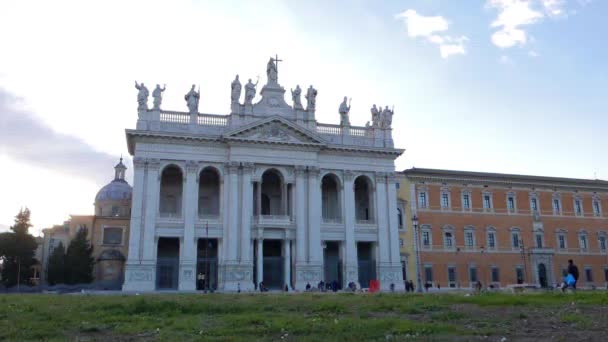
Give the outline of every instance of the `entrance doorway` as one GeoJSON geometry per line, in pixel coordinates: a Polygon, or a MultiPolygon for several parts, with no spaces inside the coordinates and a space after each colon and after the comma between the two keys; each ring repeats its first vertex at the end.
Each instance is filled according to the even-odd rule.
{"type": "Polygon", "coordinates": [[[538,263],[538,275],[539,283],[542,288],[546,288],[548,287],[547,274],[546,267],[544,263],[540,263],[539,265],[538,263]]]}
{"type": "Polygon", "coordinates": [[[324,250],[324,281],[331,284],[335,280],[338,284],[338,288],[341,289],[343,285],[342,270],[342,262],[340,258],[340,243],[335,241],[325,241],[326,246],[324,250]]]}
{"type": "Polygon", "coordinates": [[[358,267],[359,281],[361,288],[369,288],[370,280],[376,279],[376,269],[375,260],[373,256],[373,244],[370,242],[358,242],[357,245],[358,267]]]}
{"type": "Polygon", "coordinates": [[[174,290],[178,288],[179,258],[179,248],[180,244],[178,238],[164,238],[162,237],[158,239],[157,250],[157,257],[156,288],[160,290],[174,290]]]}
{"type": "Polygon", "coordinates": [[[207,291],[212,290],[217,290],[217,280],[218,258],[217,260],[218,246],[217,239],[198,239],[197,246],[197,267],[196,286],[197,290],[203,290],[207,291]]]}
{"type": "Polygon", "coordinates": [[[273,289],[283,289],[284,285],[283,281],[284,259],[282,255],[282,240],[263,240],[263,281],[266,288],[273,289]]]}

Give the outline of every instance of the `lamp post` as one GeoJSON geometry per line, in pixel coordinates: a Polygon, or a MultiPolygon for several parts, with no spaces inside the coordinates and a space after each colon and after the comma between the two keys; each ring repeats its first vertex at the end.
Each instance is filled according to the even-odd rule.
{"type": "MultiPolygon", "coordinates": [[[[484,280],[483,284],[484,282],[485,284],[486,277],[484,277],[485,272],[483,272],[484,268],[484,257],[483,259],[484,253],[485,251],[484,246],[480,246],[480,276],[481,280],[484,280]]],[[[486,282],[486,287],[487,289],[488,285],[486,282]]]]}
{"type": "Polygon", "coordinates": [[[417,283],[416,292],[422,293],[422,285],[420,269],[421,268],[420,259],[420,240],[418,236],[419,232],[419,224],[418,219],[416,215],[412,216],[412,221],[414,236],[414,246],[416,257],[416,271],[417,283]]]}

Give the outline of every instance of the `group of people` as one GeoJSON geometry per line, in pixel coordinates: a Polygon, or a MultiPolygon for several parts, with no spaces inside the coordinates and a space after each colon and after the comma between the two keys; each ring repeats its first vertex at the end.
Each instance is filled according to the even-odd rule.
{"type": "Polygon", "coordinates": [[[566,289],[571,288],[576,291],[576,286],[579,276],[579,272],[578,267],[574,264],[572,259],[569,259],[568,262],[567,274],[564,277],[560,287],[561,287],[562,292],[566,292],[566,289]]]}

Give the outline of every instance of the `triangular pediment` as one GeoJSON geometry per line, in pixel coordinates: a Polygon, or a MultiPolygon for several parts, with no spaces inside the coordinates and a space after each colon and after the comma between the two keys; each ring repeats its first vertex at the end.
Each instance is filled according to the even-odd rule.
{"type": "Polygon", "coordinates": [[[321,137],[307,129],[278,116],[274,116],[269,118],[254,122],[227,133],[224,135],[224,139],[268,143],[311,145],[324,145],[325,143],[321,137]]]}

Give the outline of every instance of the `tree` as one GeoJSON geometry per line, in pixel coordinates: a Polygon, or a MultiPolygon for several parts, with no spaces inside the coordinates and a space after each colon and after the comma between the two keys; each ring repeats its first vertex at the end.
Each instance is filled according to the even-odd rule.
{"type": "Polygon", "coordinates": [[[94,259],[92,255],[93,251],[93,248],[87,239],[87,229],[80,229],[70,243],[67,249],[66,256],[66,261],[65,265],[66,269],[66,284],[73,284],[90,283],[93,279],[93,273],[94,259]]]}
{"type": "Polygon", "coordinates": [[[21,209],[16,216],[14,225],[10,228],[13,232],[9,232],[0,234],[0,257],[3,263],[2,272],[2,281],[5,286],[10,287],[20,284],[28,285],[32,274],[32,266],[37,263],[34,257],[37,246],[37,242],[33,236],[29,234],[29,230],[32,226],[30,220],[31,213],[29,208],[21,209]]]}
{"type": "Polygon", "coordinates": [[[66,256],[65,249],[61,241],[59,244],[53,251],[49,258],[47,272],[47,280],[50,285],[65,283],[66,273],[66,256]]]}

